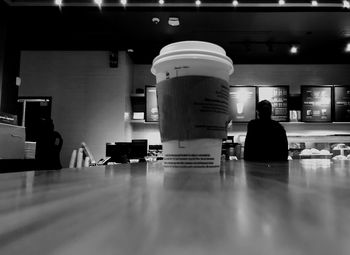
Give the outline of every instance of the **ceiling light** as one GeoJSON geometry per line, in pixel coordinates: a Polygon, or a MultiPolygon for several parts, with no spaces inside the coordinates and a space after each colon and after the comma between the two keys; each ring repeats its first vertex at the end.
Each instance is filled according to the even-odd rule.
{"type": "Polygon", "coordinates": [[[170,26],[174,26],[175,27],[180,25],[180,23],[179,18],[175,17],[169,17],[168,23],[170,26]]]}
{"type": "Polygon", "coordinates": [[[200,0],[196,0],[195,3],[197,6],[201,5],[201,1],[200,0]]]}
{"type": "Polygon", "coordinates": [[[345,50],[345,52],[349,53],[350,51],[350,43],[347,43],[345,50]]]}
{"type": "Polygon", "coordinates": [[[157,17],[153,17],[152,20],[152,21],[154,24],[158,24],[160,21],[161,20],[157,17]]]}
{"type": "Polygon", "coordinates": [[[164,4],[164,0],[159,0],[159,4],[162,5],[164,4]]]}
{"type": "Polygon", "coordinates": [[[350,5],[349,1],[345,0],[343,2],[343,7],[349,9],[350,9],[350,5]]]}
{"type": "Polygon", "coordinates": [[[312,6],[318,6],[318,2],[315,0],[313,0],[311,3],[312,6]]]}
{"type": "Polygon", "coordinates": [[[285,0],[280,0],[278,1],[279,5],[285,5],[285,0]]]}
{"type": "Polygon", "coordinates": [[[131,48],[130,48],[126,50],[128,51],[126,52],[132,53],[135,51],[131,48]]]}
{"type": "Polygon", "coordinates": [[[127,4],[127,0],[120,0],[120,3],[125,6],[127,4]]]}
{"type": "Polygon", "coordinates": [[[298,48],[296,45],[292,45],[290,49],[290,53],[293,54],[297,54],[299,49],[298,48]]]}
{"type": "Polygon", "coordinates": [[[60,6],[58,7],[62,6],[62,0],[55,0],[55,5],[60,6]]]}
{"type": "Polygon", "coordinates": [[[232,2],[233,6],[236,6],[234,7],[238,6],[239,2],[236,0],[235,0],[232,2]]]}
{"type": "Polygon", "coordinates": [[[102,4],[102,0],[94,0],[95,4],[97,4],[100,8],[102,4]]]}

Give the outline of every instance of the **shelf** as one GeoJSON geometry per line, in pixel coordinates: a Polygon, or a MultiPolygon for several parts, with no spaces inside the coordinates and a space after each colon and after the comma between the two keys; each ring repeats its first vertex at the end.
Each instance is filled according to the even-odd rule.
{"type": "Polygon", "coordinates": [[[4,123],[0,122],[0,125],[11,127],[20,128],[26,128],[23,126],[17,125],[6,123],[4,123]]]}
{"type": "Polygon", "coordinates": [[[143,93],[134,93],[129,95],[131,96],[129,97],[145,97],[145,94],[143,93]]]}
{"type": "MultiPolygon", "coordinates": [[[[350,122],[278,122],[282,125],[317,125],[324,124],[341,125],[350,125],[350,122]]],[[[249,123],[247,122],[232,122],[232,125],[246,125],[249,123]]]]}
{"type": "Polygon", "coordinates": [[[158,125],[159,122],[147,122],[144,120],[130,120],[130,123],[135,124],[139,124],[154,125],[158,125]]]}
{"type": "Polygon", "coordinates": [[[293,135],[291,136],[287,136],[288,138],[288,142],[305,142],[332,143],[349,143],[350,141],[350,135],[343,134],[345,135],[331,135],[319,136],[315,135],[303,136],[297,136],[293,135]]]}

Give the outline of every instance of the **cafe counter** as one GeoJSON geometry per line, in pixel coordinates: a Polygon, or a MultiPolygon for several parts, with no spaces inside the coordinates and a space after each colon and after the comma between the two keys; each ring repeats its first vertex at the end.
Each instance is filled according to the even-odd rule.
{"type": "Polygon", "coordinates": [[[241,161],[228,161],[224,163],[220,173],[177,174],[163,172],[162,162],[129,164],[73,169],[9,173],[0,175],[0,254],[52,254],[59,255],[116,254],[177,255],[186,254],[195,255],[216,254],[263,255],[334,254],[341,255],[350,254],[350,162],[308,159],[279,163],[257,163],[241,161]]]}

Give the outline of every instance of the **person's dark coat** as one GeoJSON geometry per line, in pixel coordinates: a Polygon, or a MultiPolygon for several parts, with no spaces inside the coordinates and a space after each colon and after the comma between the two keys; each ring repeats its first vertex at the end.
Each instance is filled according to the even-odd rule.
{"type": "Polygon", "coordinates": [[[244,159],[254,161],[284,161],[288,159],[288,143],[285,130],[281,124],[276,121],[269,119],[256,119],[248,122],[248,129],[245,142],[244,153],[244,159]]]}

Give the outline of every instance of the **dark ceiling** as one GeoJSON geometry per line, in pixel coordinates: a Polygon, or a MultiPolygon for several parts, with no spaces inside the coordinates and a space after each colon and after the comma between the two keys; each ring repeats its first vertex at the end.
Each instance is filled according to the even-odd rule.
{"type": "Polygon", "coordinates": [[[8,15],[11,39],[15,45],[21,49],[30,50],[135,50],[130,55],[135,63],[150,64],[161,48],[168,43],[184,40],[201,40],[216,43],[223,47],[236,64],[241,63],[350,63],[350,54],[344,52],[345,45],[350,39],[350,15],[349,10],[342,8],[341,1],[319,1],[319,6],[314,8],[306,6],[310,1],[285,1],[296,6],[277,7],[273,6],[277,1],[238,1],[247,6],[232,8],[232,1],[203,1],[203,6],[197,8],[192,6],[194,1],[165,1],[174,5],[158,7],[156,1],[129,1],[126,8],[121,7],[114,1],[104,1],[105,5],[100,9],[91,0],[71,1],[65,0],[61,9],[53,5],[53,0],[30,1],[6,0],[9,7],[8,15]],[[300,46],[300,52],[296,55],[290,55],[288,50],[291,44],[296,44],[300,46]],[[169,17],[177,17],[180,21],[180,26],[174,28],[168,24],[169,17]],[[157,25],[151,21],[156,16],[160,21],[157,25]],[[267,6],[258,6],[263,2],[267,6]]]}

